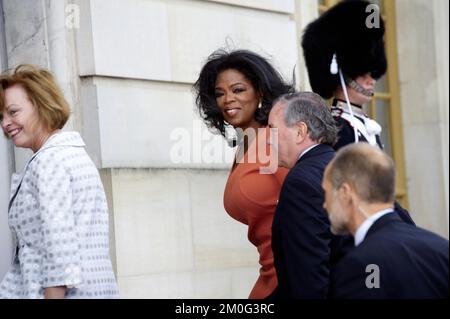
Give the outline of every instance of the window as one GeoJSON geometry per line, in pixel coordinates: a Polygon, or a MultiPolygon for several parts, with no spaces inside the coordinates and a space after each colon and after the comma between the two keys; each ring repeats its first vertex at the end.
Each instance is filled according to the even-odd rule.
{"type": "Polygon", "coordinates": [[[332,6],[339,2],[338,0],[319,0],[319,14],[321,14],[327,10],[332,6]]]}

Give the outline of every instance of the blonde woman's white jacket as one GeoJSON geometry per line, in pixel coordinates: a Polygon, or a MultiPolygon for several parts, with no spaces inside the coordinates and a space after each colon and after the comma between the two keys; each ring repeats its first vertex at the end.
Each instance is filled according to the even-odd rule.
{"type": "Polygon", "coordinates": [[[66,298],[118,298],[118,291],[109,253],[108,218],[108,210],[103,186],[97,169],[85,151],[85,145],[78,132],[61,132],[51,136],[38,152],[34,154],[27,164],[22,174],[13,175],[9,214],[9,224],[17,243],[11,268],[0,283],[0,298],[43,298],[45,287],[68,286],[66,298]]]}

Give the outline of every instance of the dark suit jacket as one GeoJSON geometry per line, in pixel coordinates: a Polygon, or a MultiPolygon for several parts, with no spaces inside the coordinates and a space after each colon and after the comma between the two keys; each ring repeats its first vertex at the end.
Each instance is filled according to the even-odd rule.
{"type": "MultiPolygon", "coordinates": [[[[294,298],[319,299],[328,297],[328,291],[330,271],[342,257],[354,248],[354,240],[352,235],[336,236],[331,233],[328,216],[323,208],[324,194],[321,184],[325,168],[334,155],[334,150],[328,145],[318,145],[303,156],[290,171],[283,184],[275,214],[272,229],[272,248],[274,256],[274,264],[277,272],[278,286],[268,299],[294,298]]],[[[414,225],[409,213],[396,203],[395,207],[396,213],[407,223],[414,225]]]]}
{"type": "Polygon", "coordinates": [[[321,144],[304,154],[290,171],[283,184],[272,227],[272,248],[274,256],[274,264],[276,269],[278,281],[278,287],[270,297],[274,299],[285,298],[326,298],[329,281],[329,262],[332,237],[328,217],[323,208],[324,194],[321,184],[325,167],[334,156],[334,150],[329,146],[321,144]]]}
{"type": "Polygon", "coordinates": [[[449,298],[449,242],[442,237],[425,230],[403,222],[397,214],[389,214],[382,217],[371,226],[363,242],[352,250],[341,260],[332,273],[330,289],[330,295],[334,298],[354,298],[358,299],[375,298],[389,299],[435,298],[449,298]],[[377,265],[379,272],[379,288],[367,288],[366,279],[370,285],[376,283],[375,278],[377,271],[365,268],[370,264],[377,265]]]}

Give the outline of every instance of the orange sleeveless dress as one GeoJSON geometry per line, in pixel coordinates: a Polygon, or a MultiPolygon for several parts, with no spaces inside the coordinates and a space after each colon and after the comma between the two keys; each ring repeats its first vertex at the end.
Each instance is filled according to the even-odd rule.
{"type": "Polygon", "coordinates": [[[228,214],[233,218],[247,225],[248,225],[248,238],[251,243],[256,246],[259,253],[260,274],[249,296],[250,299],[261,299],[270,295],[277,286],[277,280],[271,243],[271,231],[272,223],[282,184],[288,172],[286,168],[276,168],[276,172],[269,174],[261,174],[260,167],[264,167],[268,166],[268,162],[262,161],[268,159],[257,155],[259,149],[263,150],[274,161],[274,154],[270,154],[270,148],[266,142],[268,135],[269,128],[263,128],[250,146],[244,156],[244,161],[236,164],[230,173],[227,182],[224,193],[224,207],[228,214]]]}

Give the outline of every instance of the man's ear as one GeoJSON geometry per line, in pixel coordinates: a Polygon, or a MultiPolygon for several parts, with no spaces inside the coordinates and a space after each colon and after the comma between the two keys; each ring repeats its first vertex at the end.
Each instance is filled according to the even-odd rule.
{"type": "Polygon", "coordinates": [[[296,133],[295,131],[296,137],[295,135],[295,140],[297,144],[301,144],[307,136],[307,127],[305,123],[304,122],[300,122],[295,125],[296,133]]]}
{"type": "Polygon", "coordinates": [[[352,200],[353,194],[353,190],[349,183],[343,183],[339,189],[340,195],[341,195],[341,199],[346,203],[350,203],[352,200]]]}

